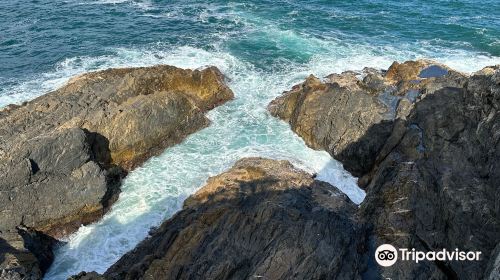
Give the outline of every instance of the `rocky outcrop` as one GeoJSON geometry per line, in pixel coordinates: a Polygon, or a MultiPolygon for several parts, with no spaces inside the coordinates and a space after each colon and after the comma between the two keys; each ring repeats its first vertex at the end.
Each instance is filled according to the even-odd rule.
{"type": "Polygon", "coordinates": [[[188,135],[208,125],[209,121],[204,115],[206,111],[232,98],[234,93],[224,84],[222,74],[214,67],[196,71],[180,69],[170,66],[156,66],[143,68],[111,69],[82,75],[71,80],[61,88],[24,104],[9,106],[0,111],[0,242],[5,245],[0,252],[0,270],[4,269],[3,274],[27,269],[24,275],[44,273],[45,265],[35,267],[25,253],[33,253],[39,262],[51,262],[50,255],[39,259],[23,236],[27,231],[35,237],[29,240],[37,240],[62,237],[84,224],[90,223],[101,217],[118,196],[120,179],[130,170],[167,147],[179,142],[188,135]]]}
{"type": "Polygon", "coordinates": [[[361,209],[363,217],[373,225],[373,238],[376,244],[389,243],[402,248],[416,248],[423,251],[458,248],[465,251],[482,251],[482,259],[478,261],[424,262],[407,266],[397,265],[383,270],[383,276],[393,278],[447,278],[476,279],[486,277],[485,272],[491,259],[495,259],[493,251],[500,240],[500,196],[498,190],[500,182],[500,72],[498,67],[486,68],[467,79],[463,88],[451,87],[443,88],[427,95],[416,103],[405,123],[397,127],[392,134],[392,141],[388,141],[373,168],[363,179],[367,184],[367,195],[361,209]]]}
{"type": "Polygon", "coordinates": [[[310,78],[275,100],[269,106],[271,113],[289,122],[293,130],[314,148],[323,148],[357,176],[361,176],[359,183],[366,188],[367,194],[359,212],[362,221],[369,229],[368,239],[369,256],[373,256],[376,246],[388,243],[400,248],[415,248],[421,251],[447,250],[482,251],[482,258],[478,261],[399,262],[388,268],[374,267],[376,277],[398,279],[488,279],[498,274],[498,246],[500,239],[500,199],[498,188],[500,181],[500,66],[488,67],[470,76],[466,76],[439,64],[428,61],[414,61],[401,64],[395,62],[387,72],[365,69],[362,73],[348,72],[327,77],[324,82],[310,78]]]}
{"type": "Polygon", "coordinates": [[[295,133],[303,138],[307,145],[315,149],[323,149],[329,152],[332,156],[343,163],[345,168],[357,177],[371,170],[376,158],[391,133],[395,118],[405,119],[417,97],[431,93],[444,86],[462,86],[465,76],[444,66],[431,61],[422,60],[400,64],[396,62],[387,71],[383,71],[367,68],[360,72],[347,71],[341,74],[331,74],[322,81],[312,75],[303,83],[295,86],[289,91],[272,101],[268,108],[271,114],[288,122],[295,133]],[[369,134],[373,137],[363,137],[369,134]]]}
{"type": "Polygon", "coordinates": [[[158,279],[248,279],[252,278],[277,279],[360,279],[360,269],[365,261],[363,257],[364,232],[354,215],[358,207],[333,186],[313,179],[312,175],[296,169],[288,162],[257,158],[247,158],[239,161],[229,170],[208,180],[206,185],[185,201],[183,209],[152,232],[151,236],[138,245],[135,249],[125,255],[102,276],[92,273],[82,273],[72,279],[158,279]]]}

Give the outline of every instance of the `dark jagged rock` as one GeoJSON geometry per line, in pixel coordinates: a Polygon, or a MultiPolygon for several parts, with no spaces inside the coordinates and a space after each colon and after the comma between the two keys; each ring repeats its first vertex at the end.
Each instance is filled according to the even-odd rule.
{"type": "Polygon", "coordinates": [[[357,207],[341,192],[329,184],[314,180],[311,175],[296,169],[289,162],[255,158],[248,158],[239,161],[228,171],[208,180],[208,184],[186,200],[183,210],[165,222],[133,250],[125,255],[104,274],[105,279],[248,279],[253,278],[276,279],[359,279],[364,262],[363,256],[364,232],[354,217],[357,207]]]}
{"type": "Polygon", "coordinates": [[[33,280],[41,278],[43,274],[49,267],[53,260],[52,247],[57,244],[57,240],[40,232],[37,232],[26,228],[18,227],[17,232],[11,231],[2,233],[0,237],[0,263],[0,279],[10,280],[19,279],[33,280]]]}
{"type": "Polygon", "coordinates": [[[394,141],[383,149],[389,152],[380,156],[373,170],[363,178],[368,183],[366,200],[362,205],[362,216],[373,224],[373,236],[377,244],[389,243],[402,248],[415,248],[425,251],[445,248],[449,250],[482,251],[481,261],[459,261],[397,265],[383,270],[383,277],[397,278],[441,278],[479,279],[487,276],[485,272],[490,259],[495,258],[493,251],[500,240],[500,196],[498,190],[500,181],[500,73],[497,67],[484,69],[470,77],[463,88],[444,88],[427,95],[416,103],[406,122],[393,132],[394,141]]]}
{"type": "Polygon", "coordinates": [[[323,83],[318,79],[312,76],[303,83],[272,102],[269,107],[272,114],[289,122],[294,131],[302,137],[309,146],[316,149],[324,149],[328,151],[336,158],[342,161],[348,170],[356,174],[361,174],[369,169],[378,151],[383,144],[383,139],[389,137],[393,122],[385,121],[387,110],[383,103],[378,101],[376,97],[360,90],[352,90],[335,83],[323,83]],[[356,146],[348,145],[354,141],[361,138],[373,124],[379,124],[379,129],[372,131],[380,136],[356,142],[356,146]]]}
{"type": "Polygon", "coordinates": [[[305,140],[306,144],[315,149],[323,149],[327,151],[335,158],[342,162],[345,168],[355,176],[359,176],[367,172],[371,169],[380,150],[390,135],[393,127],[393,119],[398,118],[404,119],[411,109],[412,105],[419,96],[431,93],[444,86],[457,85],[463,85],[464,75],[431,61],[422,60],[414,62],[407,62],[403,64],[394,63],[387,72],[367,68],[360,72],[347,71],[341,74],[330,74],[323,82],[311,75],[304,83],[295,86],[289,91],[272,101],[268,108],[271,114],[288,122],[293,130],[305,140]],[[422,78],[420,73],[424,73],[427,78],[422,78]],[[368,134],[373,137],[362,137],[368,134]]]}
{"type": "Polygon", "coordinates": [[[394,63],[386,73],[365,68],[362,81],[353,71],[327,77],[325,83],[315,79],[312,87],[311,78],[272,102],[269,108],[272,114],[288,121],[293,129],[311,146],[327,150],[349,170],[360,177],[359,184],[367,189],[367,195],[359,214],[366,226],[371,228],[368,238],[371,242],[369,255],[373,256],[374,246],[388,243],[400,248],[415,248],[422,251],[445,249],[482,252],[480,261],[421,262],[417,264],[409,262],[399,262],[388,268],[375,268],[376,277],[398,279],[469,279],[494,278],[498,273],[498,246],[500,239],[500,144],[500,67],[488,67],[468,77],[446,67],[427,61],[394,63]],[[366,99],[371,95],[383,100],[388,113],[393,109],[389,134],[378,109],[366,99]],[[366,143],[376,143],[371,150],[361,148],[366,143]],[[348,127],[341,134],[337,134],[338,128],[348,127]],[[348,101],[342,102],[344,96],[349,96],[348,101]],[[361,112],[370,115],[363,118],[361,112]]]}
{"type": "Polygon", "coordinates": [[[102,215],[106,204],[110,201],[102,201],[108,192],[110,198],[118,192],[118,180],[114,180],[109,171],[94,160],[99,156],[92,149],[95,144],[93,137],[82,129],[76,127],[39,135],[20,144],[13,145],[9,153],[9,160],[0,166],[0,185],[2,189],[0,200],[2,218],[0,222],[1,230],[5,231],[21,225],[41,231],[56,237],[65,236],[73,228],[93,220],[102,215]]]}
{"type": "Polygon", "coordinates": [[[43,273],[46,261],[50,263],[50,256],[36,253],[45,247],[38,243],[44,235],[58,238],[72,232],[82,224],[87,224],[96,220],[104,214],[117,197],[120,180],[127,172],[167,147],[179,142],[188,135],[208,125],[209,121],[204,115],[206,111],[232,98],[234,93],[225,85],[221,73],[214,67],[199,71],[185,70],[169,66],[155,66],[143,68],[111,69],[82,75],[71,80],[64,87],[21,105],[9,106],[0,111],[0,236],[5,244],[0,252],[0,256],[8,255],[8,250],[19,252],[3,259],[17,259],[12,262],[0,261],[0,272],[11,275],[16,266],[26,264],[24,275],[39,275],[43,273]],[[29,244],[26,239],[19,243],[18,226],[26,227],[33,236],[29,244]],[[33,256],[27,257],[31,251],[39,262],[32,265],[33,256]]]}

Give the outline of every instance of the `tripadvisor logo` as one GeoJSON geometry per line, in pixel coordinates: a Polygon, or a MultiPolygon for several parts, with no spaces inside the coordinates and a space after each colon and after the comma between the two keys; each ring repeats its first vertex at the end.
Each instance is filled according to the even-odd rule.
{"type": "Polygon", "coordinates": [[[444,249],[437,251],[429,251],[425,252],[421,251],[416,251],[414,248],[410,250],[405,248],[396,249],[395,247],[389,244],[383,244],[378,247],[375,252],[375,259],[378,264],[382,266],[387,267],[394,265],[398,260],[403,261],[412,261],[416,263],[423,261],[476,261],[480,260],[481,251],[471,251],[467,252],[456,249],[451,251],[444,249]]]}
{"type": "Polygon", "coordinates": [[[397,261],[397,257],[398,253],[395,247],[389,244],[383,244],[376,249],[375,254],[375,258],[378,264],[382,266],[387,267],[391,266],[397,261]]]}

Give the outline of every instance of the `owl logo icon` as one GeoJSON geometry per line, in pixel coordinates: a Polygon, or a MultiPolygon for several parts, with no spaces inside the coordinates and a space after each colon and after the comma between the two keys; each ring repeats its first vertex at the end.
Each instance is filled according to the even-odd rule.
{"type": "Polygon", "coordinates": [[[378,264],[382,266],[387,267],[392,266],[397,260],[397,249],[393,246],[389,244],[383,244],[378,247],[375,252],[375,259],[378,264]]]}

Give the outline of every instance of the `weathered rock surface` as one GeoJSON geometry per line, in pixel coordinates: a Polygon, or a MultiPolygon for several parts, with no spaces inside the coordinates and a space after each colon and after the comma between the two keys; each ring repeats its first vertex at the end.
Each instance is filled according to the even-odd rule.
{"type": "Polygon", "coordinates": [[[24,228],[19,228],[17,232],[4,232],[0,238],[0,279],[5,280],[35,280],[41,278],[45,270],[49,267],[53,260],[52,247],[56,244],[56,240],[42,233],[24,228]]]}
{"type": "Polygon", "coordinates": [[[404,119],[411,109],[413,103],[418,96],[431,93],[444,86],[457,85],[462,85],[465,76],[444,66],[431,61],[422,60],[414,62],[407,62],[403,64],[394,63],[387,72],[367,68],[360,72],[347,71],[341,74],[331,74],[322,81],[312,75],[303,83],[295,86],[289,91],[272,101],[268,108],[271,114],[288,122],[293,130],[305,140],[306,144],[315,149],[323,149],[327,151],[335,158],[343,163],[345,168],[356,176],[360,176],[371,169],[380,150],[390,135],[393,127],[393,121],[396,117],[404,119]],[[373,137],[363,137],[369,134],[373,137]]]}
{"type": "Polygon", "coordinates": [[[348,170],[356,174],[361,174],[369,169],[378,151],[384,143],[380,140],[388,137],[392,128],[392,121],[385,121],[386,106],[374,96],[358,89],[353,90],[341,87],[338,83],[324,83],[311,75],[303,84],[296,86],[290,91],[270,104],[269,109],[274,116],[278,116],[289,122],[293,130],[302,137],[309,146],[316,149],[324,149],[343,162],[348,170]],[[371,139],[362,139],[365,141],[353,141],[353,139],[360,140],[374,124],[379,124],[378,128],[372,132],[381,134],[371,139]],[[349,145],[354,142],[357,145],[349,145]]]}
{"type": "Polygon", "coordinates": [[[483,278],[489,280],[500,279],[500,244],[499,242],[494,250],[491,255],[489,264],[483,278]]]}
{"type": "Polygon", "coordinates": [[[496,67],[483,70],[468,78],[463,88],[444,88],[426,96],[416,103],[406,122],[393,131],[393,141],[388,141],[383,150],[388,152],[379,156],[374,168],[363,180],[368,183],[366,200],[362,205],[362,216],[373,224],[373,237],[376,244],[389,243],[401,248],[415,248],[425,251],[445,248],[451,250],[482,251],[481,261],[422,262],[417,265],[396,265],[383,271],[385,277],[414,279],[443,278],[478,279],[485,277],[489,260],[495,258],[493,251],[500,240],[500,196],[498,189],[500,182],[500,70],[496,67]]]}
{"type": "Polygon", "coordinates": [[[394,63],[387,72],[365,69],[362,81],[353,71],[329,76],[324,83],[312,77],[274,101],[268,106],[272,114],[288,121],[293,129],[312,147],[325,149],[356,175],[361,176],[359,183],[366,188],[367,194],[359,213],[366,226],[371,228],[368,238],[372,249],[368,255],[372,257],[376,246],[388,243],[400,248],[415,248],[422,251],[445,249],[482,252],[480,261],[421,262],[417,264],[409,262],[399,262],[389,268],[375,267],[377,277],[397,279],[494,279],[500,269],[498,259],[498,245],[500,241],[500,140],[500,66],[488,67],[469,77],[429,61],[415,61],[402,64],[394,63]],[[383,106],[390,115],[384,119],[383,106]]]}
{"type": "Polygon", "coordinates": [[[91,273],[83,273],[73,278],[76,279],[153,279],[248,279],[252,278],[275,279],[360,279],[364,261],[363,257],[364,231],[355,218],[356,206],[341,192],[329,184],[314,180],[311,175],[296,169],[288,162],[257,158],[247,158],[239,161],[226,172],[209,179],[207,185],[186,200],[183,210],[165,222],[133,250],[125,255],[102,276],[91,273]]]}
{"type": "Polygon", "coordinates": [[[127,172],[167,147],[177,143],[190,134],[208,125],[209,121],[204,115],[206,111],[232,98],[234,93],[224,84],[222,74],[214,67],[199,71],[185,70],[169,66],[155,66],[144,68],[112,69],[82,75],[71,80],[62,88],[19,106],[9,106],[0,111],[0,242],[6,244],[0,252],[0,257],[9,254],[6,250],[21,252],[0,259],[0,270],[11,274],[14,261],[5,261],[17,258],[17,265],[28,267],[24,275],[44,273],[45,265],[38,267],[31,265],[32,260],[25,256],[26,250],[31,251],[26,242],[19,242],[20,226],[37,235],[60,237],[72,232],[82,224],[87,224],[101,217],[118,196],[120,179],[127,172]]]}

